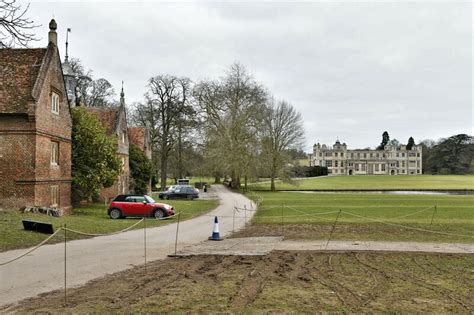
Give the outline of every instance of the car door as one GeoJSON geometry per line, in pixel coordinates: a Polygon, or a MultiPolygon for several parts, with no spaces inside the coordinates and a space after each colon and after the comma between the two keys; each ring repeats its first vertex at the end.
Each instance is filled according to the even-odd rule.
{"type": "Polygon", "coordinates": [[[127,206],[127,215],[132,216],[142,216],[144,212],[143,206],[144,206],[142,202],[140,202],[140,196],[129,196],[126,198],[127,206]]]}
{"type": "Polygon", "coordinates": [[[135,196],[134,201],[134,206],[136,210],[136,215],[141,216],[147,216],[149,213],[149,209],[150,207],[146,200],[144,196],[135,196]]]}

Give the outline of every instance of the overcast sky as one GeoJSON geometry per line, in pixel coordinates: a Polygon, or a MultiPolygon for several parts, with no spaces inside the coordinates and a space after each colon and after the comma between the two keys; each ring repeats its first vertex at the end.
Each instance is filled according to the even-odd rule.
{"type": "Polygon", "coordinates": [[[337,137],[351,148],[376,147],[384,130],[404,144],[411,135],[416,142],[426,139],[437,139],[460,133],[473,134],[472,32],[472,6],[471,2],[352,2],[334,3],[312,2],[180,2],[46,2],[32,1],[28,14],[36,23],[43,25],[35,31],[43,40],[32,45],[46,46],[49,19],[54,15],[57,22],[60,53],[64,56],[65,29],[71,27],[69,55],[82,61],[86,68],[92,69],[96,78],[104,77],[113,84],[118,95],[123,79],[127,103],[142,101],[148,78],[161,73],[189,77],[194,81],[219,78],[231,63],[239,61],[279,99],[286,99],[303,114],[306,139],[306,152],[310,151],[314,142],[333,144],[337,137]]]}

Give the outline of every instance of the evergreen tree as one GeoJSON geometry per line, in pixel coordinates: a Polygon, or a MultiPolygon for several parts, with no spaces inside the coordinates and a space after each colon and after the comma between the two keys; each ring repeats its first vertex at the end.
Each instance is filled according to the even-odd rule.
{"type": "Polygon", "coordinates": [[[408,143],[406,147],[407,150],[411,150],[415,144],[414,139],[415,138],[411,137],[408,139],[408,143]]]}
{"type": "Polygon", "coordinates": [[[153,167],[151,162],[146,156],[144,152],[139,149],[135,144],[131,144],[129,148],[129,161],[131,180],[131,189],[134,193],[141,194],[146,194],[148,191],[148,185],[150,182],[153,167]]]}
{"type": "Polygon", "coordinates": [[[84,108],[80,107],[71,109],[73,123],[72,134],[72,195],[73,201],[89,200],[98,195],[103,187],[109,187],[113,185],[122,171],[122,166],[121,161],[117,155],[117,142],[113,138],[106,136],[106,131],[99,121],[93,114],[88,113],[84,108]]]}
{"type": "Polygon", "coordinates": [[[387,144],[388,144],[390,140],[389,135],[387,131],[384,131],[382,135],[382,140],[381,144],[377,147],[377,150],[383,150],[387,144]]]}

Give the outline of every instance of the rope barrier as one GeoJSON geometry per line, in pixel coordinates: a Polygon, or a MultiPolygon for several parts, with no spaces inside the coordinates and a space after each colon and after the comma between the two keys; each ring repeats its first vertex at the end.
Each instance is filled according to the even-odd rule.
{"type": "Polygon", "coordinates": [[[390,220],[395,219],[399,219],[411,216],[419,213],[424,212],[426,211],[435,208],[432,206],[421,210],[408,214],[396,217],[390,218],[389,218],[390,220]]]}
{"type": "Polygon", "coordinates": [[[122,230],[114,232],[108,233],[88,233],[75,230],[68,228],[63,228],[66,230],[70,232],[75,233],[80,235],[89,236],[104,236],[113,235],[117,234],[122,233],[131,229],[142,222],[142,221],[146,219],[142,218],[141,220],[126,228],[122,230]]]}
{"type": "Polygon", "coordinates": [[[0,263],[0,266],[3,266],[15,261],[31,253],[36,250],[42,246],[57,234],[64,228],[59,228],[56,232],[51,235],[36,246],[25,253],[18,256],[8,261],[0,263]]]}
{"type": "Polygon", "coordinates": [[[469,237],[474,238],[474,235],[467,235],[463,234],[451,233],[439,231],[427,230],[425,229],[412,227],[398,224],[384,221],[363,216],[344,211],[342,211],[343,213],[357,217],[380,223],[404,228],[414,230],[425,232],[454,236],[469,237]]]}

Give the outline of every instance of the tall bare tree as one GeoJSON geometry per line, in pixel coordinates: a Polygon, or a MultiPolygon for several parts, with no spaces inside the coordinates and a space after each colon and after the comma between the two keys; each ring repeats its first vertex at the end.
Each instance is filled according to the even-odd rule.
{"type": "Polygon", "coordinates": [[[235,63],[229,69],[226,76],[219,81],[205,81],[198,84],[195,90],[195,97],[206,115],[206,128],[207,148],[213,151],[211,155],[223,162],[224,170],[231,178],[232,187],[240,188],[241,177],[247,178],[252,156],[256,148],[251,144],[256,143],[257,130],[261,127],[261,122],[263,118],[266,98],[266,91],[261,85],[257,83],[241,64],[235,63]]]}
{"type": "Polygon", "coordinates": [[[146,95],[147,100],[146,105],[141,108],[142,113],[147,113],[148,117],[144,123],[148,124],[152,129],[152,139],[156,145],[155,147],[159,157],[160,183],[161,189],[166,188],[166,181],[168,173],[168,160],[174,144],[179,137],[179,130],[183,114],[187,112],[189,107],[191,88],[191,81],[187,78],[182,78],[170,75],[161,75],[150,78],[148,86],[148,91],[146,95]]]}
{"type": "Polygon", "coordinates": [[[24,8],[20,5],[16,4],[16,0],[0,0],[0,47],[11,47],[17,44],[24,47],[27,47],[29,42],[38,40],[31,31],[40,25],[35,25],[33,21],[26,17],[26,14],[29,8],[29,4],[24,8]]]}
{"type": "Polygon", "coordinates": [[[271,179],[271,190],[275,192],[275,179],[284,166],[286,159],[286,153],[289,149],[296,148],[300,148],[303,142],[304,138],[303,121],[300,113],[295,110],[292,105],[284,101],[279,101],[276,105],[272,99],[268,105],[264,119],[265,128],[263,133],[262,146],[263,151],[262,156],[267,162],[271,179]]]}

